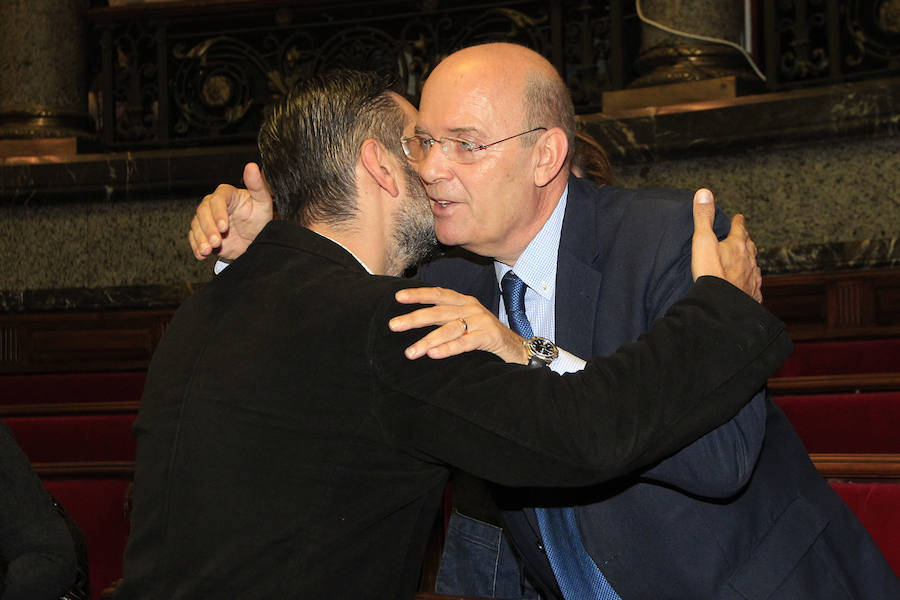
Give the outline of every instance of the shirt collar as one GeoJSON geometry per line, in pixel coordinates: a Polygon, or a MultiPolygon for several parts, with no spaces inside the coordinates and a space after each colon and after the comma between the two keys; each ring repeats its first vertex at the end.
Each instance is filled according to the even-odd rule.
{"type": "Polygon", "coordinates": [[[527,286],[546,300],[551,300],[554,294],[556,278],[557,259],[563,220],[567,200],[568,184],[563,192],[559,201],[553,212],[537,234],[529,243],[516,261],[514,268],[497,261],[493,261],[498,284],[506,273],[510,270],[514,270],[516,274],[527,286]]]}

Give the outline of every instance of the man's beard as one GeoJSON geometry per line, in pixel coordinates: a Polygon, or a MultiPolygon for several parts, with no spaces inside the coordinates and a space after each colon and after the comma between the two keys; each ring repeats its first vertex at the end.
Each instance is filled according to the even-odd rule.
{"type": "Polygon", "coordinates": [[[395,217],[392,237],[394,242],[387,260],[386,271],[387,275],[400,276],[410,266],[426,259],[436,251],[438,246],[434,231],[434,221],[429,202],[419,178],[417,174],[404,159],[404,166],[406,195],[395,217]]]}

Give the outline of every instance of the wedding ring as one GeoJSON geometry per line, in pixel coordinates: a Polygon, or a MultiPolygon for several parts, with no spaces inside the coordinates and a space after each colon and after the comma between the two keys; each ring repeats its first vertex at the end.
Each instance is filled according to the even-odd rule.
{"type": "Polygon", "coordinates": [[[463,328],[463,334],[465,334],[468,332],[468,328],[467,323],[464,318],[460,317],[457,320],[462,324],[463,328]]]}

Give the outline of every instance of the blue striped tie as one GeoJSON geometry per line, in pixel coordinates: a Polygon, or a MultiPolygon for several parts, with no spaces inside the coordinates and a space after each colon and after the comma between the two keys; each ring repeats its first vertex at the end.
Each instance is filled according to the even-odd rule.
{"type": "MultiPolygon", "coordinates": [[[[573,508],[563,508],[535,509],[546,552],[553,571],[565,600],[621,600],[586,551],[581,540],[573,508]]],[[[526,287],[523,281],[512,271],[508,271],[501,280],[501,288],[510,328],[525,339],[533,337],[533,331],[525,311],[524,299],[526,287]]]]}

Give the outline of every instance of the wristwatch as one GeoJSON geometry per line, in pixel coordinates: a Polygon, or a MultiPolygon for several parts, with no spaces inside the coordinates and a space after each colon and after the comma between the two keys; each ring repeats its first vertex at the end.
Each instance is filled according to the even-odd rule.
{"type": "Polygon", "coordinates": [[[527,366],[535,368],[548,366],[558,357],[559,353],[557,346],[552,342],[545,338],[535,336],[523,342],[529,362],[527,366]]]}

